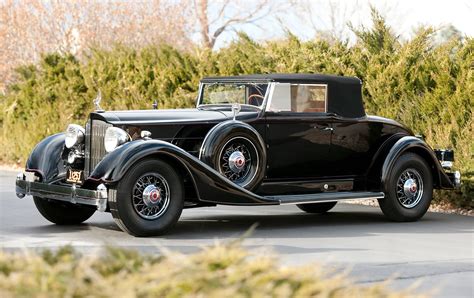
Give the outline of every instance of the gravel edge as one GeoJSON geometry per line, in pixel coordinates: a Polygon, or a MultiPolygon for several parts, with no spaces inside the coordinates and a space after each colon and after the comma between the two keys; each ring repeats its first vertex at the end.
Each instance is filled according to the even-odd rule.
{"type": "MultiPolygon", "coordinates": [[[[451,206],[447,203],[432,203],[429,208],[429,212],[441,213],[450,214],[456,214],[466,216],[474,216],[474,210],[472,209],[457,208],[451,206]]],[[[344,202],[346,203],[369,206],[378,207],[379,205],[377,200],[355,200],[351,201],[344,202]]]]}

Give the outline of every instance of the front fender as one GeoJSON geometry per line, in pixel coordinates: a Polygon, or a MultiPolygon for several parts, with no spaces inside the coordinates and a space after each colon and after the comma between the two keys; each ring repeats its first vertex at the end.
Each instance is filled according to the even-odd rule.
{"type": "Polygon", "coordinates": [[[401,155],[406,152],[412,152],[417,154],[424,158],[432,170],[434,186],[437,188],[454,188],[454,186],[444,171],[436,157],[434,151],[421,139],[411,136],[406,136],[401,138],[393,145],[385,159],[382,167],[381,180],[384,190],[386,191],[387,182],[391,174],[394,164],[401,155]]]}
{"type": "Polygon", "coordinates": [[[184,167],[191,177],[199,199],[202,201],[223,204],[239,205],[270,204],[278,204],[273,200],[266,199],[251,192],[235,184],[207,165],[195,157],[184,150],[168,142],[157,140],[136,140],[123,145],[105,156],[90,175],[89,179],[106,183],[111,184],[119,182],[130,168],[145,158],[160,158],[160,156],[173,159],[184,167]]]}
{"type": "Polygon", "coordinates": [[[26,171],[34,172],[40,175],[43,182],[48,183],[52,182],[65,175],[66,171],[61,157],[64,146],[65,133],[59,133],[54,135],[47,137],[38,143],[31,153],[26,164],[26,171]]]}

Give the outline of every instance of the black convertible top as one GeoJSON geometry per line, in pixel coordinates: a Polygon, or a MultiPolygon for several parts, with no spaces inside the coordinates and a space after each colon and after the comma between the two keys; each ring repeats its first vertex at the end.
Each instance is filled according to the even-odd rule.
{"type": "Polygon", "coordinates": [[[202,83],[229,82],[229,83],[236,82],[256,82],[254,83],[262,82],[301,83],[305,84],[315,83],[328,85],[328,111],[339,115],[345,117],[357,118],[365,116],[365,113],[362,100],[361,87],[362,81],[356,77],[351,77],[321,74],[304,74],[260,74],[219,77],[206,77],[201,80],[202,83]]]}

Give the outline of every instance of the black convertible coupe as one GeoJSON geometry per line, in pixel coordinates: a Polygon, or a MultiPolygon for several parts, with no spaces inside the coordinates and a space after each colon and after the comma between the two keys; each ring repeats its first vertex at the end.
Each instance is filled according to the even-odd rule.
{"type": "Polygon", "coordinates": [[[171,110],[115,111],[106,112],[100,109],[99,100],[84,127],[72,123],[65,131],[46,138],[35,147],[26,164],[26,171],[17,176],[16,191],[18,196],[32,195],[37,209],[48,220],[57,224],[78,224],[88,219],[96,210],[110,212],[121,229],[133,235],[142,236],[162,234],[178,221],[183,208],[225,205],[269,205],[294,204],[307,213],[325,213],[340,201],[355,199],[377,199],[384,214],[394,221],[414,221],[420,219],[428,210],[434,188],[451,189],[460,184],[460,172],[450,172],[455,157],[451,150],[433,150],[419,137],[393,120],[366,115],[362,102],[361,82],[358,78],[313,74],[269,74],[204,78],[200,84],[196,108],[171,110]]]}

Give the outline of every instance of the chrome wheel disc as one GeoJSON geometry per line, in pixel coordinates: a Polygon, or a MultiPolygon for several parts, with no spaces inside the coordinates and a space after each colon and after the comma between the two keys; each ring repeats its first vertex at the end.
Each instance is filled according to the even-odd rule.
{"type": "Polygon", "coordinates": [[[160,217],[167,210],[170,200],[170,192],[168,183],[164,177],[156,173],[148,173],[141,176],[136,182],[132,192],[132,199],[133,207],[140,217],[150,220],[160,217]]]}
{"type": "Polygon", "coordinates": [[[400,175],[397,181],[397,186],[396,192],[397,198],[401,205],[406,208],[412,208],[416,206],[420,202],[423,195],[423,181],[418,171],[414,169],[407,169],[400,175]]]}
{"type": "Polygon", "coordinates": [[[223,147],[219,155],[219,170],[226,178],[243,187],[249,184],[252,180],[257,172],[258,166],[258,154],[256,149],[252,142],[246,138],[242,137],[235,137],[228,141],[223,147]]]}

